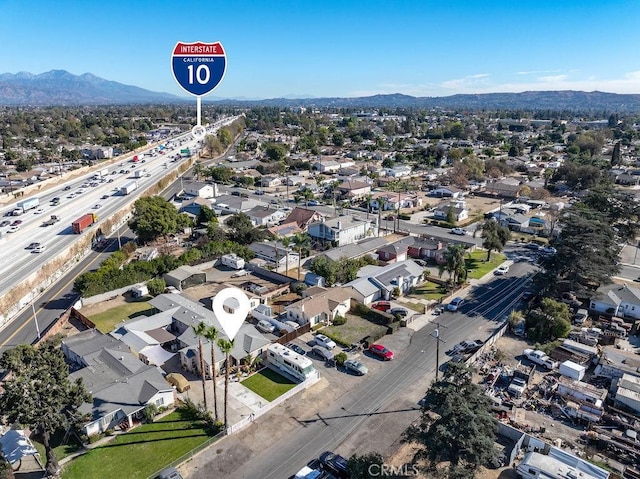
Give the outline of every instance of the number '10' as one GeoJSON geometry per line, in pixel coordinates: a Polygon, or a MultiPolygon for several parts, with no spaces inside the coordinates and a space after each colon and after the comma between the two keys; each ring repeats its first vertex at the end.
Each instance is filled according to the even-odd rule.
{"type": "MultiPolygon", "coordinates": [[[[209,82],[210,76],[210,71],[208,65],[199,65],[195,71],[195,80],[200,84],[205,84],[209,82]]],[[[192,65],[187,66],[188,72],[188,83],[193,85],[194,81],[194,66],[192,65]]]]}

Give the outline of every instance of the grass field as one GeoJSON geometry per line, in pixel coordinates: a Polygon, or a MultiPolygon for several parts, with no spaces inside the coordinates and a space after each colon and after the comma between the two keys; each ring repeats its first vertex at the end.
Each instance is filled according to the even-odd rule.
{"type": "Polygon", "coordinates": [[[467,266],[469,279],[479,279],[489,272],[497,267],[506,260],[506,257],[502,254],[496,252],[492,252],[490,262],[486,261],[487,251],[475,251],[470,253],[465,260],[467,266]]]}
{"type": "MultiPolygon", "coordinates": [[[[65,439],[65,432],[61,430],[52,435],[51,442],[54,447],[54,451],[57,459],[59,460],[75,452],[81,448],[81,444],[78,443],[74,435],[70,435],[65,439]],[[65,444],[61,443],[65,440],[65,444]]],[[[36,440],[32,440],[33,445],[38,451],[42,460],[46,460],[45,448],[41,443],[36,440]]]]}
{"type": "Polygon", "coordinates": [[[413,293],[406,296],[412,298],[417,298],[429,300],[437,300],[447,293],[442,286],[432,282],[428,281],[427,282],[419,286],[414,289],[413,293]]]}
{"type": "Polygon", "coordinates": [[[112,478],[145,479],[206,441],[210,438],[200,422],[189,419],[185,411],[179,410],[153,423],[142,425],[124,434],[101,446],[95,448],[65,465],[62,475],[62,479],[95,479],[112,478]]]}
{"type": "Polygon", "coordinates": [[[342,325],[334,325],[325,327],[320,331],[335,341],[345,346],[349,346],[354,343],[358,343],[364,338],[372,334],[373,331],[379,330],[385,333],[388,327],[376,324],[368,320],[354,314],[348,313],[346,323],[342,325]]]}
{"type": "Polygon", "coordinates": [[[146,301],[140,301],[138,302],[130,302],[110,309],[106,311],[89,316],[88,317],[96,326],[98,330],[106,334],[112,331],[115,325],[125,320],[133,318],[142,315],[150,316],[154,308],[146,301]]]}
{"type": "Polygon", "coordinates": [[[296,384],[283,376],[268,368],[265,368],[241,382],[242,386],[243,385],[268,401],[272,401],[294,387],[296,384]]]}

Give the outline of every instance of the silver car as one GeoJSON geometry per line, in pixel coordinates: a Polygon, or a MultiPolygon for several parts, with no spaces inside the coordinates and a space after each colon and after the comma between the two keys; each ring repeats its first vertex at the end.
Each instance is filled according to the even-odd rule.
{"type": "Polygon", "coordinates": [[[318,357],[326,361],[332,360],[334,356],[334,354],[332,351],[321,346],[316,345],[312,349],[312,353],[318,357]]]}
{"type": "Polygon", "coordinates": [[[368,368],[358,361],[354,359],[349,359],[344,362],[344,367],[349,370],[354,372],[356,374],[362,376],[368,374],[368,368]]]}

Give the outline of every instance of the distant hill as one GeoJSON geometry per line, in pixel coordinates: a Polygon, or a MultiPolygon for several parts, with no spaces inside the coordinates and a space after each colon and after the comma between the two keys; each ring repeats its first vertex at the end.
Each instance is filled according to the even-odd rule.
{"type": "MultiPolygon", "coordinates": [[[[351,98],[281,98],[260,100],[250,99],[234,99],[204,98],[207,103],[216,105],[294,107],[381,108],[464,109],[472,110],[497,109],[596,111],[611,112],[640,112],[640,95],[574,91],[530,91],[519,93],[462,94],[442,97],[417,97],[400,94],[379,95],[351,98]]],[[[75,75],[63,70],[54,70],[36,75],[26,72],[0,74],[0,106],[96,105],[103,104],[127,104],[180,103],[192,100],[167,93],[154,92],[137,87],[103,79],[89,73],[75,75]]]]}
{"type": "Polygon", "coordinates": [[[223,105],[254,106],[305,107],[368,108],[411,108],[434,109],[463,109],[474,110],[497,109],[547,110],[640,112],[640,94],[619,94],[599,92],[565,91],[530,91],[518,93],[461,94],[443,97],[416,97],[400,94],[376,95],[367,97],[347,98],[326,98],[294,99],[282,98],[255,101],[221,100],[214,102],[223,105]]]}
{"type": "Polygon", "coordinates": [[[0,74],[0,106],[34,106],[67,105],[133,104],[145,103],[174,103],[184,101],[180,97],[166,93],[154,92],[137,87],[106,80],[89,73],[81,75],[75,75],[63,70],[54,70],[36,75],[26,72],[0,74]]]}

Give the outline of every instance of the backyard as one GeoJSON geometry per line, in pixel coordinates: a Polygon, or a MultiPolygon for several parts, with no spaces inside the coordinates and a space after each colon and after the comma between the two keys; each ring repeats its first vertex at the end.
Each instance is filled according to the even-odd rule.
{"type": "Polygon", "coordinates": [[[180,409],[152,423],[142,425],[126,433],[119,435],[111,441],[95,448],[80,456],[65,465],[62,475],[62,479],[99,479],[107,477],[120,477],[130,479],[145,479],[204,443],[211,438],[201,422],[192,419],[186,410],[180,409]]]}
{"type": "Polygon", "coordinates": [[[278,373],[268,368],[265,368],[241,382],[241,384],[270,402],[283,394],[293,388],[296,384],[278,373]]]}
{"type": "Polygon", "coordinates": [[[496,252],[492,252],[490,261],[486,261],[487,252],[483,250],[477,250],[468,254],[465,260],[468,272],[468,279],[479,279],[489,272],[496,268],[506,260],[506,258],[503,254],[496,252]]]}
{"type": "Polygon", "coordinates": [[[347,321],[345,324],[328,326],[322,329],[321,332],[337,342],[345,346],[349,346],[355,343],[359,343],[363,339],[369,336],[378,334],[378,336],[386,334],[387,326],[380,325],[358,316],[351,313],[346,314],[347,321]]]}
{"type": "Polygon", "coordinates": [[[96,326],[98,330],[105,334],[111,332],[117,324],[128,319],[143,315],[151,315],[154,308],[146,301],[137,301],[133,302],[127,302],[91,315],[92,307],[88,307],[85,312],[84,307],[81,312],[87,316],[96,326]]]}

